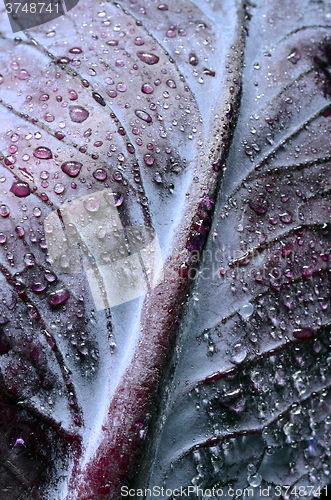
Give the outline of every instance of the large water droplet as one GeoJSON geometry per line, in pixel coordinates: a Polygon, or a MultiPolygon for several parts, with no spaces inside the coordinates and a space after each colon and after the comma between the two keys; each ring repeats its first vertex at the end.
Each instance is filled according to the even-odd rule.
{"type": "Polygon", "coordinates": [[[66,301],[67,301],[70,295],[69,291],[67,289],[63,288],[49,294],[47,298],[48,303],[53,307],[55,307],[62,304],[66,301]]]}
{"type": "Polygon", "coordinates": [[[81,123],[85,121],[89,116],[89,112],[84,108],[81,106],[75,105],[77,106],[69,106],[69,112],[71,120],[76,123],[81,123]]]}
{"type": "Polygon", "coordinates": [[[126,88],[126,84],[122,83],[118,83],[116,87],[117,91],[121,92],[125,92],[127,87],[126,88]]]}
{"type": "Polygon", "coordinates": [[[94,99],[98,104],[99,104],[103,106],[106,106],[106,103],[101,95],[95,92],[94,91],[92,95],[94,99]]]}
{"type": "Polygon", "coordinates": [[[119,192],[112,192],[114,193],[109,192],[104,194],[104,197],[107,202],[108,203],[112,206],[114,207],[118,207],[122,205],[124,198],[123,194],[119,192]]]}
{"type": "Polygon", "coordinates": [[[293,331],[293,337],[297,339],[304,340],[309,339],[313,336],[314,332],[315,331],[311,328],[307,327],[302,327],[304,328],[297,329],[293,331]]]}
{"type": "Polygon", "coordinates": [[[151,166],[153,165],[155,160],[154,157],[148,154],[147,153],[144,157],[144,162],[145,160],[146,165],[151,166]]]}
{"type": "Polygon", "coordinates": [[[102,181],[106,180],[107,176],[107,172],[104,169],[100,168],[93,172],[93,177],[96,179],[100,181],[102,181]]]}
{"type": "Polygon", "coordinates": [[[20,198],[29,196],[31,192],[28,184],[22,181],[18,181],[13,183],[11,188],[10,191],[16,196],[20,198]]]}
{"type": "Polygon", "coordinates": [[[93,213],[98,211],[100,207],[100,201],[98,197],[96,196],[91,196],[84,202],[84,206],[86,210],[93,213]]]}
{"type": "Polygon", "coordinates": [[[4,205],[0,205],[0,215],[5,218],[6,217],[8,217],[10,213],[10,210],[8,206],[3,204],[4,205]]]}
{"type": "Polygon", "coordinates": [[[82,163],[75,161],[66,161],[68,162],[64,162],[61,166],[62,171],[70,177],[76,177],[78,176],[83,165],[82,164],[82,163]]]}
{"type": "Polygon", "coordinates": [[[148,83],[144,83],[142,86],[142,89],[141,89],[143,93],[148,94],[154,93],[153,92],[154,90],[152,85],[148,83]]]}
{"type": "Polygon", "coordinates": [[[245,303],[239,308],[238,313],[244,318],[248,318],[253,314],[254,310],[254,306],[249,302],[245,303]]]}
{"type": "Polygon", "coordinates": [[[21,69],[18,73],[17,75],[19,79],[24,80],[28,79],[30,77],[30,73],[26,70],[25,69],[21,69]]]}
{"type": "Polygon", "coordinates": [[[141,119],[148,123],[151,123],[152,121],[152,119],[150,115],[146,112],[142,110],[136,110],[135,113],[136,116],[141,119]]]}
{"type": "Polygon", "coordinates": [[[74,47],[70,49],[69,52],[73,54],[78,54],[82,53],[82,49],[78,47],[74,47]]]}
{"type": "Polygon", "coordinates": [[[159,62],[159,57],[155,54],[154,54],[147,52],[140,51],[136,53],[138,54],[137,55],[141,61],[149,65],[153,65],[159,62]]]}
{"type": "Polygon", "coordinates": [[[78,99],[78,95],[76,91],[71,89],[71,90],[68,91],[70,100],[76,100],[78,99]]]}
{"type": "Polygon", "coordinates": [[[170,79],[166,81],[166,85],[170,88],[176,88],[176,83],[172,80],[170,79]]]}
{"type": "Polygon", "coordinates": [[[198,64],[198,58],[195,53],[190,53],[189,56],[189,63],[193,66],[197,66],[198,64]]]}
{"type": "Polygon", "coordinates": [[[35,258],[33,254],[29,253],[28,253],[24,255],[23,259],[27,267],[33,267],[35,264],[35,258]]]}
{"type": "Polygon", "coordinates": [[[50,149],[44,146],[39,146],[41,147],[37,147],[33,152],[33,156],[39,159],[50,159],[53,157],[52,153],[50,149]]]}
{"type": "Polygon", "coordinates": [[[256,214],[261,215],[265,214],[267,212],[267,208],[264,206],[258,203],[254,202],[248,202],[249,206],[256,214]]]}
{"type": "Polygon", "coordinates": [[[290,213],[286,212],[287,213],[284,213],[279,216],[281,221],[286,224],[288,224],[292,222],[292,215],[290,213]]]}
{"type": "Polygon", "coordinates": [[[259,474],[253,474],[255,475],[251,475],[248,479],[249,485],[253,487],[259,487],[262,481],[262,476],[259,474]]]}

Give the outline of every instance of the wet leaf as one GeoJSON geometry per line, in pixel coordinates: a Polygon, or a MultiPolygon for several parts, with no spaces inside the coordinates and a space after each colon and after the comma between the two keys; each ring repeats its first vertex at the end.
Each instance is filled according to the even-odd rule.
{"type": "Polygon", "coordinates": [[[329,338],[330,334],[330,169],[329,165],[330,49],[328,4],[282,0],[248,6],[229,0],[200,3],[120,0],[116,2],[79,4],[62,18],[14,36],[5,17],[1,21],[1,101],[0,268],[1,272],[0,339],[1,400],[0,437],[3,447],[0,474],[8,498],[86,499],[119,498],[122,488],[184,487],[252,489],[270,488],[269,498],[278,497],[276,486],[326,486],[329,474],[330,406],[329,338]]]}

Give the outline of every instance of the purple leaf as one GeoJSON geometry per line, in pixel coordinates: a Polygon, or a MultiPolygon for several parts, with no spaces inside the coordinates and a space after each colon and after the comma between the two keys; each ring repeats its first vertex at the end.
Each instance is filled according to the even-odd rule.
{"type": "Polygon", "coordinates": [[[323,4],[278,2],[261,2],[250,8],[240,113],[229,153],[207,245],[202,252],[191,251],[192,266],[200,258],[196,283],[187,306],[176,356],[176,367],[171,386],[165,385],[161,412],[162,430],[156,431],[155,459],[145,466],[147,486],[159,485],[171,489],[190,486],[203,489],[222,488],[226,495],[229,484],[237,492],[250,488],[258,496],[260,486],[267,491],[268,498],[288,498],[279,486],[300,487],[304,498],[309,498],[309,485],[316,493],[329,482],[330,418],[331,400],[329,363],[330,305],[330,225],[331,221],[329,131],[329,29],[323,4]]]}
{"type": "Polygon", "coordinates": [[[269,498],[278,497],[276,486],[324,486],[328,483],[331,397],[329,364],[330,306],[330,155],[329,148],[330,47],[327,5],[307,2],[259,2],[249,8],[229,0],[197,3],[184,0],[160,4],[147,0],[121,0],[117,2],[80,4],[60,18],[14,37],[6,17],[2,17],[1,100],[0,264],[2,292],[0,307],[1,445],[0,478],[9,500],[22,497],[66,500],[117,499],[124,488],[235,487],[270,488],[269,498]]]}

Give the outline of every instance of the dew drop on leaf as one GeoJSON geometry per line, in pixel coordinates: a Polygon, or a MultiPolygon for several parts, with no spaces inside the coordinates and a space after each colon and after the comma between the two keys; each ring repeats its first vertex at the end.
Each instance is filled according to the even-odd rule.
{"type": "Polygon", "coordinates": [[[35,148],[35,150],[33,152],[33,156],[39,159],[50,159],[53,157],[52,153],[50,149],[44,146],[42,146],[35,148]]]}
{"type": "Polygon", "coordinates": [[[141,89],[143,93],[148,94],[154,93],[153,92],[154,90],[152,85],[148,83],[144,83],[142,86],[142,89],[141,89]]]}
{"type": "Polygon", "coordinates": [[[99,104],[103,106],[106,106],[106,104],[102,96],[99,94],[95,92],[92,95],[95,101],[99,104]]]}
{"type": "Polygon", "coordinates": [[[76,123],[81,123],[85,121],[89,116],[89,112],[84,108],[81,106],[77,105],[75,106],[69,106],[69,114],[72,121],[76,123]]]}
{"type": "Polygon", "coordinates": [[[82,163],[75,161],[66,161],[68,162],[64,162],[61,166],[61,170],[70,177],[72,177],[73,178],[78,176],[80,172],[83,165],[82,164],[82,163]]]}
{"type": "Polygon", "coordinates": [[[49,304],[53,307],[55,307],[62,304],[68,300],[70,295],[69,291],[67,289],[63,288],[53,292],[48,295],[47,300],[49,304]]]}
{"type": "Polygon", "coordinates": [[[146,112],[142,110],[136,110],[135,113],[137,117],[144,121],[148,123],[151,123],[152,121],[152,119],[150,115],[146,112]]]}
{"type": "Polygon", "coordinates": [[[155,54],[150,53],[148,52],[138,51],[137,54],[138,58],[143,62],[149,65],[153,65],[158,63],[159,61],[159,57],[155,54]]]}
{"type": "Polygon", "coordinates": [[[93,172],[93,177],[97,180],[102,181],[106,180],[107,176],[107,172],[102,168],[99,168],[93,172]]]}
{"type": "Polygon", "coordinates": [[[3,204],[1,205],[0,206],[0,215],[5,218],[6,217],[8,217],[10,213],[10,210],[8,206],[3,204]]]}
{"type": "Polygon", "coordinates": [[[87,211],[92,212],[96,212],[99,210],[100,206],[100,201],[98,197],[96,196],[91,196],[84,202],[84,206],[87,211]]]}
{"type": "Polygon", "coordinates": [[[124,198],[123,194],[119,192],[115,192],[111,193],[110,192],[104,194],[104,197],[107,202],[110,205],[114,207],[118,207],[121,206],[124,200],[124,198]]]}
{"type": "Polygon", "coordinates": [[[16,196],[20,198],[29,196],[31,192],[28,184],[22,181],[18,181],[13,183],[11,188],[10,191],[16,196]]]}

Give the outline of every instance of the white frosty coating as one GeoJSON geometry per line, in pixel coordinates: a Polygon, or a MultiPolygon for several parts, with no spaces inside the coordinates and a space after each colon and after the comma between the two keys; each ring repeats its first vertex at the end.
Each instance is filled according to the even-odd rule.
{"type": "Polygon", "coordinates": [[[56,211],[52,212],[44,221],[45,232],[49,257],[53,263],[53,268],[66,273],[81,273],[81,260],[87,276],[97,311],[125,303],[143,295],[156,286],[163,278],[163,262],[158,238],[154,230],[140,226],[123,228],[116,206],[113,193],[107,189],[77,199],[62,206],[60,210],[61,219],[56,211]],[[80,257],[77,241],[73,238],[77,233],[80,238],[80,244],[87,247],[80,257]]]}

